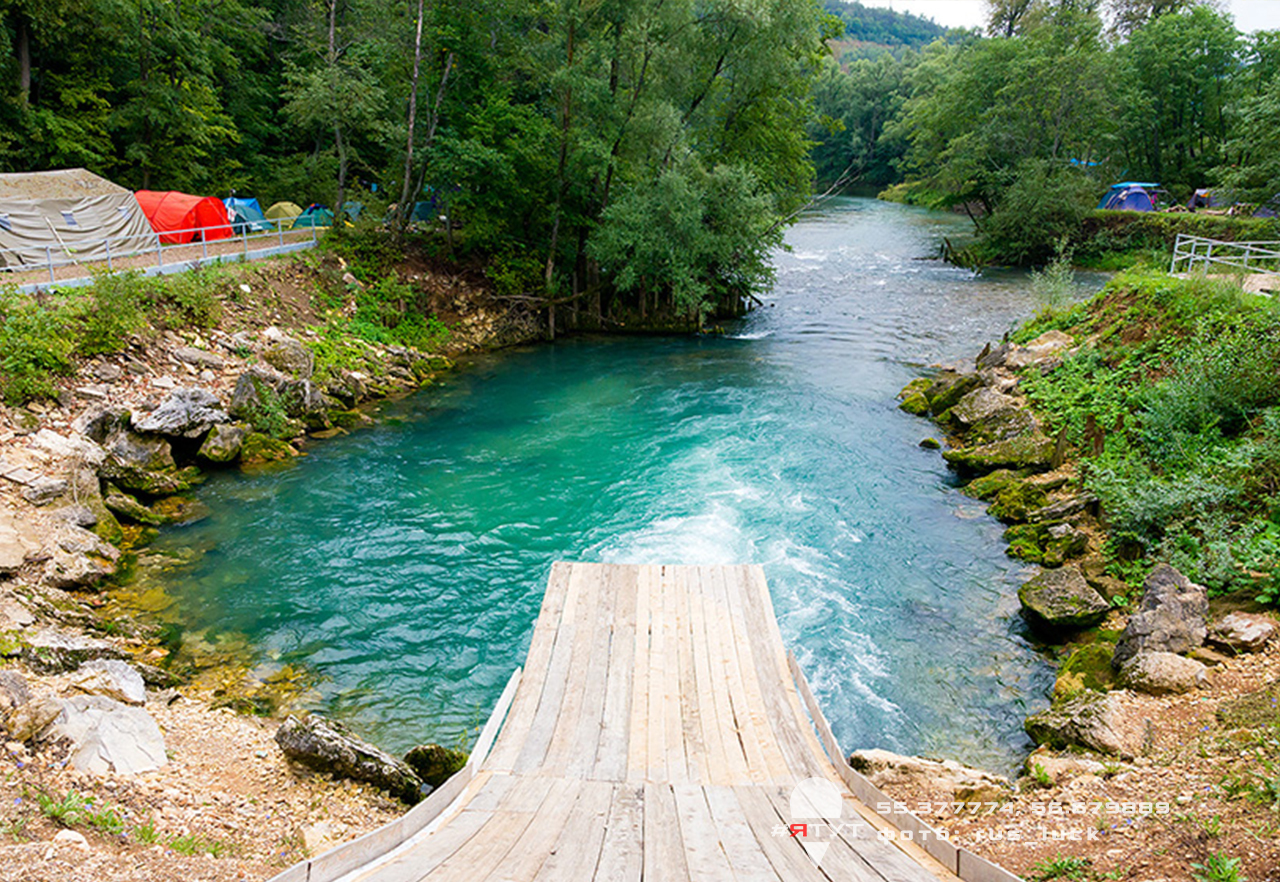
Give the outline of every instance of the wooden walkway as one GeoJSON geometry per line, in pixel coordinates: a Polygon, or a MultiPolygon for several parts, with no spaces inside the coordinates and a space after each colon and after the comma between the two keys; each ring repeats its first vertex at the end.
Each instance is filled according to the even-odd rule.
{"type": "MultiPolygon", "coordinates": [[[[758,567],[555,564],[522,674],[517,671],[466,769],[406,816],[398,833],[389,827],[277,876],[278,880],[373,882],[537,880],[621,882],[694,879],[751,882],[910,882],[956,878],[956,849],[943,842],[944,866],[915,844],[898,841],[895,829],[854,797],[849,767],[826,752],[837,749],[795,662],[785,652],[762,572],[758,567]],[[837,796],[834,810],[792,800],[797,784],[810,778],[806,787],[837,796]],[[808,822],[809,837],[790,836],[789,825],[808,822]]],[[[988,864],[975,878],[1013,878],[988,864]]],[[[883,796],[865,784],[865,800],[883,796]]]]}

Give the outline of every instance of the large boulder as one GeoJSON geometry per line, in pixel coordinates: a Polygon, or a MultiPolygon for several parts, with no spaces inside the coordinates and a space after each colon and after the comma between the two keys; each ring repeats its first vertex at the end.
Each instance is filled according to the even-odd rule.
{"type": "Polygon", "coordinates": [[[1208,681],[1206,667],[1202,663],[1173,653],[1156,651],[1143,651],[1128,659],[1120,668],[1118,677],[1120,684],[1135,691],[1156,695],[1181,694],[1206,685],[1208,681]]]}
{"type": "Polygon", "coordinates": [[[266,363],[285,374],[297,378],[308,379],[314,374],[314,356],[310,350],[297,340],[285,336],[265,346],[260,355],[266,363]]]}
{"type": "Polygon", "coordinates": [[[95,659],[123,659],[126,654],[110,643],[83,635],[51,629],[42,629],[24,639],[23,657],[32,668],[41,673],[52,674],[62,673],[76,669],[83,663],[95,659]]]}
{"type": "Polygon", "coordinates": [[[127,490],[158,496],[189,490],[196,476],[192,470],[177,470],[168,440],[157,435],[142,435],[127,428],[116,431],[105,443],[107,457],[100,471],[102,476],[127,490]]]}
{"type": "Polygon", "coordinates": [[[1277,633],[1277,625],[1274,619],[1267,616],[1234,611],[1228,614],[1208,628],[1207,640],[1213,644],[1235,652],[1260,652],[1277,633]]]}
{"type": "Polygon", "coordinates": [[[293,429],[285,411],[285,406],[279,390],[288,378],[266,365],[256,364],[239,376],[232,395],[230,413],[235,419],[250,424],[256,432],[279,437],[285,436],[293,429]]]}
{"type": "Polygon", "coordinates": [[[315,430],[329,427],[327,412],[338,405],[322,392],[321,388],[309,379],[286,379],[278,388],[279,397],[286,414],[290,417],[302,420],[308,429],[315,430]]]}
{"type": "Polygon", "coordinates": [[[1017,409],[1018,404],[1017,400],[988,387],[980,387],[968,393],[949,410],[950,418],[960,429],[967,430],[982,423],[999,418],[1017,409]]]}
{"type": "Polygon", "coordinates": [[[468,756],[465,752],[435,744],[415,746],[407,752],[404,758],[405,762],[425,784],[433,788],[438,787],[466,765],[468,756]]]}
{"type": "Polygon", "coordinates": [[[944,451],[944,460],[962,470],[980,473],[992,472],[998,469],[1043,471],[1051,466],[1056,444],[1037,430],[1028,434],[996,441],[974,447],[944,451]]]}
{"type": "Polygon", "coordinates": [[[1181,654],[1202,646],[1207,632],[1208,599],[1205,587],[1194,583],[1169,564],[1158,564],[1147,577],[1138,611],[1132,615],[1117,644],[1112,664],[1118,669],[1139,652],[1165,652],[1181,654]]]}
{"type": "Polygon", "coordinates": [[[94,533],[71,523],[62,523],[55,528],[45,548],[49,558],[45,566],[44,583],[59,588],[90,588],[96,586],[103,578],[115,574],[121,553],[116,547],[104,541],[94,533]]]}
{"type": "Polygon", "coordinates": [[[420,800],[423,783],[408,765],[355,736],[339,723],[314,715],[301,718],[290,715],[278,729],[275,739],[287,757],[314,770],[371,784],[411,805],[420,800]]]}
{"type": "Polygon", "coordinates": [[[1041,335],[1024,346],[1016,346],[1006,355],[1004,365],[1010,368],[1019,368],[1034,364],[1040,364],[1061,356],[1074,346],[1074,339],[1060,330],[1051,330],[1041,335]]]}
{"type": "Polygon", "coordinates": [[[198,455],[211,462],[220,463],[230,462],[238,457],[251,427],[243,423],[220,424],[213,427],[199,449],[198,455]]]}
{"type": "Polygon", "coordinates": [[[1069,565],[1056,568],[1043,570],[1020,588],[1018,594],[1024,616],[1035,626],[1052,631],[1087,628],[1099,624],[1109,611],[1110,605],[1087,582],[1077,567],[1069,565]]]}
{"type": "Polygon", "coordinates": [[[28,521],[5,508],[0,506],[0,574],[6,574],[15,572],[22,567],[27,557],[38,552],[41,547],[33,527],[28,521]]]}
{"type": "Polygon", "coordinates": [[[129,426],[131,414],[128,409],[116,406],[108,405],[88,409],[79,415],[72,423],[72,428],[99,445],[104,444],[108,438],[120,430],[129,426]]]}
{"type": "Polygon", "coordinates": [[[197,388],[178,388],[169,394],[154,411],[144,416],[133,414],[132,427],[139,432],[186,438],[197,438],[206,433],[214,425],[230,421],[229,415],[223,410],[217,397],[206,390],[197,388]]]}
{"type": "Polygon", "coordinates": [[[10,712],[5,720],[5,726],[11,739],[18,742],[25,743],[37,738],[63,711],[63,701],[49,696],[45,696],[23,703],[10,712]]]}
{"type": "Polygon", "coordinates": [[[97,468],[103,461],[105,456],[103,449],[91,440],[76,433],[69,437],[49,429],[42,429],[31,437],[31,445],[57,458],[71,460],[97,468]]]}
{"type": "Polygon", "coordinates": [[[866,776],[876,787],[903,788],[945,802],[993,802],[1002,800],[1012,793],[1012,786],[1008,779],[952,760],[934,760],[911,756],[905,756],[878,749],[855,750],[848,758],[849,766],[866,776]]]}
{"type": "Polygon", "coordinates": [[[98,775],[110,774],[132,775],[157,769],[167,764],[165,742],[156,721],[143,709],[129,706],[102,696],[91,695],[74,697],[63,702],[62,710],[45,733],[45,739],[68,739],[71,743],[69,762],[74,769],[98,775]]]}
{"type": "Polygon", "coordinates": [[[940,414],[954,406],[966,395],[981,385],[981,378],[975,374],[962,374],[952,371],[944,371],[936,376],[924,394],[929,401],[930,409],[934,414],[940,414]]]}
{"type": "Polygon", "coordinates": [[[112,659],[95,659],[83,663],[71,676],[69,684],[72,688],[88,694],[104,696],[126,704],[140,706],[146,703],[145,684],[141,674],[126,662],[112,659]]]}
{"type": "Polygon", "coordinates": [[[1108,754],[1131,756],[1135,754],[1142,737],[1124,714],[1121,693],[1099,693],[1086,691],[1068,700],[1055,703],[1050,709],[1026,718],[1024,727],[1030,737],[1038,744],[1044,744],[1057,749],[1081,747],[1108,754]]]}

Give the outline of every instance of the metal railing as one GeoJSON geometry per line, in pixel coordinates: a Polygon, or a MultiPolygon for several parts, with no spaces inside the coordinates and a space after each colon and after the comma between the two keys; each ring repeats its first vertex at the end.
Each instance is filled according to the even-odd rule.
{"type": "Polygon", "coordinates": [[[138,271],[147,275],[170,274],[190,270],[205,264],[255,260],[315,247],[319,239],[319,228],[315,225],[293,229],[294,218],[272,220],[237,222],[222,225],[86,240],[44,246],[42,257],[38,248],[0,249],[0,285],[16,284],[19,291],[28,293],[47,287],[76,287],[91,283],[95,274],[138,271]],[[231,233],[220,238],[205,239],[206,232],[227,230],[231,233]],[[163,240],[192,235],[191,241],[181,242],[163,240]]]}
{"type": "Polygon", "coordinates": [[[1194,271],[1205,273],[1215,271],[1242,274],[1269,274],[1280,275],[1280,241],[1258,241],[1232,242],[1179,234],[1175,243],[1170,269],[1170,273],[1188,273],[1194,271]]]}

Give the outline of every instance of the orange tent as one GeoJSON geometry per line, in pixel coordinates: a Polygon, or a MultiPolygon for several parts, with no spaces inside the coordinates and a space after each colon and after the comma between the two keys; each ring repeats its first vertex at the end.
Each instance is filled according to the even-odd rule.
{"type": "Polygon", "coordinates": [[[233,235],[225,205],[215,197],[200,197],[173,191],[154,191],[142,190],[135,193],[138,202],[154,231],[161,234],[160,239],[164,244],[176,244],[189,242],[201,235],[205,241],[228,238],[233,235]]]}

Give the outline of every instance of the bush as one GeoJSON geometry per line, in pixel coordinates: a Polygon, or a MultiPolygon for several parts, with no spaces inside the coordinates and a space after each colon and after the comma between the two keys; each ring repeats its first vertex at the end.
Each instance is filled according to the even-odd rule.
{"type": "Polygon", "coordinates": [[[144,309],[149,296],[147,283],[139,273],[132,272],[115,275],[99,274],[87,291],[88,297],[76,297],[76,312],[83,328],[77,350],[82,355],[96,355],[118,351],[127,345],[129,337],[146,324],[144,309]]]}
{"type": "Polygon", "coordinates": [[[73,370],[71,357],[76,345],[73,322],[63,310],[53,303],[36,301],[10,291],[0,294],[0,395],[8,405],[19,405],[40,397],[51,397],[56,391],[54,377],[70,375],[73,370]]]}
{"type": "Polygon", "coordinates": [[[1097,182],[1079,169],[1042,160],[1029,160],[1018,165],[1013,183],[1009,186],[992,214],[981,223],[976,252],[988,261],[1021,265],[1044,263],[1054,256],[1058,243],[1078,235],[1096,197],[1097,182]]]}

